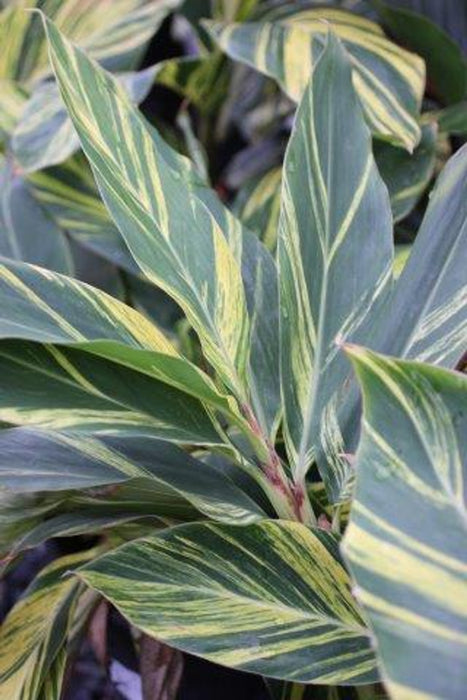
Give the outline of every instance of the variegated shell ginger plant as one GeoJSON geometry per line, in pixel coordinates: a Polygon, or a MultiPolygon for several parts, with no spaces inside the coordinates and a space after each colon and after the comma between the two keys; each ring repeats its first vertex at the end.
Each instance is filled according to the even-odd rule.
{"type": "Polygon", "coordinates": [[[467,318],[465,273],[467,152],[464,147],[448,162],[433,191],[421,228],[401,277],[394,279],[392,218],[388,193],[373,160],[370,131],[353,85],[348,52],[331,31],[325,37],[297,113],[284,164],[277,259],[229,213],[187,160],[171,149],[135,108],[120,84],[44,19],[52,66],[62,96],[107,207],[142,275],[178,302],[202,348],[202,367],[191,363],[154,324],[132,308],[98,290],[57,273],[3,259],[0,270],[0,388],[0,479],[11,508],[5,514],[4,547],[14,554],[56,535],[107,532],[96,550],[57,561],[39,577],[6,620],[0,642],[0,688],[5,697],[59,697],[66,650],[73,647],[98,594],[105,596],[137,629],[168,644],[216,662],[282,681],[281,698],[304,697],[304,684],[363,687],[366,698],[385,691],[395,698],[460,698],[466,679],[461,660],[465,642],[465,515],[462,473],[466,451],[466,378],[454,369],[464,349],[467,318]],[[361,403],[352,365],[363,390],[363,429],[358,450],[361,403]],[[351,575],[339,548],[355,493],[343,550],[351,575]]]}

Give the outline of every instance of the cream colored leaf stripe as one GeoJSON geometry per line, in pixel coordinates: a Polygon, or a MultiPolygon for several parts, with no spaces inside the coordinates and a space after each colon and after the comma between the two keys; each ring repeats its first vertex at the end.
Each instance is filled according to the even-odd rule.
{"type": "Polygon", "coordinates": [[[215,429],[210,416],[199,402],[176,389],[156,381],[148,383],[144,376],[87,354],[67,349],[24,342],[18,343],[3,341],[0,345],[0,364],[5,376],[0,392],[0,420],[16,425],[30,425],[52,430],[78,429],[82,432],[98,432],[108,434],[144,434],[177,442],[199,444],[218,444],[222,441],[215,429]]]}
{"type": "Polygon", "coordinates": [[[288,454],[297,478],[303,478],[312,461],[316,459],[331,500],[337,503],[348,496],[350,464],[341,456],[345,451],[339,424],[339,416],[350,368],[339,347],[345,339],[366,337],[373,317],[389,292],[392,280],[392,219],[387,191],[378,173],[372,156],[370,134],[361,117],[361,110],[351,85],[349,64],[343,47],[333,35],[329,35],[329,41],[314,70],[310,84],[302,99],[284,162],[278,252],[281,307],[281,381],[285,413],[284,432],[288,454]]]}
{"type": "Polygon", "coordinates": [[[190,525],[168,530],[158,536],[126,546],[80,570],[81,578],[102,593],[136,626],[176,647],[198,654],[218,663],[266,675],[307,682],[344,684],[366,682],[376,679],[374,659],[364,625],[351,594],[348,577],[338,557],[337,541],[332,535],[289,522],[264,521],[240,528],[210,524],[190,525]]]}
{"type": "Polygon", "coordinates": [[[53,669],[56,685],[61,685],[59,666],[64,661],[60,657],[60,644],[65,643],[73,611],[80,588],[75,578],[63,576],[89,559],[90,553],[80,552],[57,560],[42,571],[24,596],[13,608],[0,628],[0,694],[13,700],[22,700],[39,697],[44,683],[49,684],[46,680],[51,665],[57,663],[57,667],[53,669]]]}
{"type": "Polygon", "coordinates": [[[243,381],[246,367],[249,324],[240,269],[218,224],[206,206],[183,185],[182,173],[174,172],[158,150],[144,122],[123,91],[112,78],[67,41],[50,22],[46,22],[51,59],[63,97],[102,190],[107,205],[138,264],[149,279],[162,288],[180,304],[199,336],[207,357],[227,384],[239,394],[244,394],[243,381]]]}
{"type": "Polygon", "coordinates": [[[344,543],[344,550],[358,585],[357,596],[367,610],[376,637],[385,680],[392,697],[422,697],[445,698],[458,697],[467,680],[466,668],[460,661],[467,653],[467,511],[465,499],[467,440],[467,379],[462,375],[422,364],[386,358],[352,346],[349,351],[363,390],[364,408],[363,432],[357,456],[357,490],[344,543]]]}
{"type": "Polygon", "coordinates": [[[316,58],[317,46],[313,46],[313,39],[323,37],[330,27],[344,43],[349,53],[353,67],[353,82],[361,100],[370,126],[375,133],[390,139],[412,151],[420,139],[421,133],[417,120],[425,85],[425,67],[422,59],[388,40],[377,25],[349,12],[330,8],[321,8],[295,12],[279,20],[237,24],[207,23],[208,27],[224,50],[234,58],[244,61],[277,80],[293,100],[299,100],[307,84],[316,58]]]}
{"type": "Polygon", "coordinates": [[[25,263],[15,262],[0,258],[0,338],[22,338],[30,340],[79,346],[87,351],[135,369],[188,393],[227,413],[235,421],[241,421],[234,399],[218,392],[212,380],[203,372],[180,355],[176,349],[160,330],[140,313],[100,290],[66,276],[25,263]]]}

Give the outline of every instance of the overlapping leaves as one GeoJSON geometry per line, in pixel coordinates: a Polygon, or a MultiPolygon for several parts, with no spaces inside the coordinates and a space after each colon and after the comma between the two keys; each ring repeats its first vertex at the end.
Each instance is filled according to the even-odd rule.
{"type": "Polygon", "coordinates": [[[419,57],[396,46],[386,38],[378,25],[360,16],[334,8],[287,10],[269,19],[267,13],[263,21],[226,24],[210,22],[207,26],[220,45],[232,58],[246,62],[262,72],[275,78],[293,100],[298,101],[304,92],[314,65],[322,49],[323,41],[329,26],[344,43],[349,53],[353,68],[352,77],[355,88],[361,100],[367,121],[374,133],[412,150],[420,139],[420,130],[416,119],[424,89],[424,63],[419,57]]]}
{"type": "Polygon", "coordinates": [[[392,270],[392,237],[389,198],[373,161],[370,134],[363,121],[361,111],[351,84],[350,69],[342,47],[331,34],[328,45],[318,63],[297,115],[297,124],[287,151],[284,167],[278,251],[281,303],[281,366],[284,407],[284,429],[290,460],[298,476],[303,477],[312,461],[318,444],[326,451],[323,477],[333,498],[340,498],[347,468],[337,453],[344,451],[339,431],[337,412],[342,390],[349,368],[335,343],[352,338],[369,343],[374,322],[390,289],[392,270]]]}

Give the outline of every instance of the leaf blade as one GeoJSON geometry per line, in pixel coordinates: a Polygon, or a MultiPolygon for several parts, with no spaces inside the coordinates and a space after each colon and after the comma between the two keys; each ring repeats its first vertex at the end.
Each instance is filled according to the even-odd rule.
{"type": "Polygon", "coordinates": [[[350,347],[349,352],[363,392],[364,411],[363,432],[357,455],[357,489],[349,526],[344,539],[344,550],[358,584],[357,596],[366,608],[378,642],[378,650],[389,692],[395,697],[412,696],[456,698],[465,686],[466,674],[461,660],[467,646],[465,595],[467,588],[467,560],[465,546],[467,515],[464,490],[467,423],[467,380],[463,375],[419,363],[388,358],[360,348],[350,347]]]}
{"type": "Polygon", "coordinates": [[[350,70],[344,51],[337,39],[330,34],[328,44],[315,68],[310,85],[299,108],[295,128],[285,157],[278,253],[281,296],[281,377],[285,416],[284,431],[290,460],[298,477],[304,476],[318,448],[324,449],[325,457],[320,466],[331,500],[342,498],[350,466],[337,454],[341,446],[337,414],[350,367],[336,345],[348,337],[370,338],[373,320],[391,287],[393,249],[390,205],[387,192],[373,161],[370,136],[351,85],[350,70]],[[303,172],[308,174],[307,182],[303,182],[303,172]]]}
{"type": "Polygon", "coordinates": [[[80,570],[80,577],[110,598],[124,614],[145,631],[173,645],[223,664],[267,675],[316,682],[325,678],[330,682],[364,682],[375,677],[372,657],[359,614],[352,601],[345,572],[339,563],[335,537],[320,531],[313,531],[296,523],[264,521],[258,524],[239,528],[209,524],[195,524],[167,530],[159,535],[128,546],[80,570]],[[140,605],[125,602],[125,589],[137,581],[141,581],[136,598],[146,598],[146,616],[139,616],[140,605]],[[155,563],[149,571],[145,564],[144,574],[138,572],[143,560],[155,563]],[[321,574],[323,578],[317,592],[312,590],[321,574]],[[325,571],[328,566],[336,577],[325,571]],[[183,603],[177,591],[183,592],[183,603]]]}
{"type": "Polygon", "coordinates": [[[318,45],[327,31],[327,24],[340,37],[350,54],[353,66],[353,81],[362,103],[368,123],[376,134],[403,146],[411,151],[420,139],[420,131],[416,121],[424,89],[424,61],[417,56],[397,47],[386,39],[378,25],[350,12],[332,8],[321,8],[287,12],[276,20],[269,21],[266,14],[264,21],[239,24],[205,23],[208,29],[223,49],[233,58],[247,63],[276,79],[292,99],[298,101],[302,95],[317,57],[318,45]]]}

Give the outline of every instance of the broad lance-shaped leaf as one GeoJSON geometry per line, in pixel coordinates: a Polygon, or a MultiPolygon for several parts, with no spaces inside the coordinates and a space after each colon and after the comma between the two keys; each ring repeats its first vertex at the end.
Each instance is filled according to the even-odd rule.
{"type": "Polygon", "coordinates": [[[194,365],[182,357],[160,330],[137,311],[99,290],[76,280],[30,265],[0,259],[0,338],[21,339],[47,343],[71,345],[124,365],[171,385],[224,411],[236,420],[240,420],[232,398],[219,393],[211,379],[194,365]]]}
{"type": "Polygon", "coordinates": [[[431,195],[427,210],[407,263],[382,316],[380,334],[375,347],[383,352],[453,368],[465,349],[467,333],[467,286],[465,252],[467,244],[467,145],[464,145],[448,162],[441,174],[431,195]]]}
{"type": "Polygon", "coordinates": [[[252,233],[243,229],[196,173],[194,166],[168,146],[154,129],[150,133],[144,121],[112,78],[94,64],[64,39],[49,21],[47,25],[52,60],[62,95],[72,117],[106,203],[130,250],[144,273],[178,302],[199,335],[206,355],[225,382],[244,399],[250,399],[265,431],[272,434],[277,424],[279,402],[278,381],[277,279],[273,259],[252,233]],[[121,116],[111,123],[103,117],[106,110],[121,116]],[[248,386],[252,388],[252,396],[246,396],[244,376],[247,369],[249,376],[248,386]],[[256,347],[249,353],[249,344],[256,347]]]}
{"type": "Polygon", "coordinates": [[[336,343],[351,339],[368,342],[374,321],[390,288],[393,252],[391,214],[388,193],[378,173],[372,156],[370,132],[363,121],[361,109],[351,83],[351,71],[345,51],[337,38],[330,33],[327,46],[316,66],[298,111],[295,125],[285,157],[278,251],[281,304],[281,376],[285,415],[284,434],[291,463],[298,478],[303,478],[319,447],[324,453],[319,466],[331,500],[338,499],[350,466],[338,454],[342,449],[337,413],[350,367],[336,343]]]}
{"type": "MultiPolygon", "coordinates": [[[[431,195],[428,207],[419,232],[412,247],[409,257],[380,315],[371,346],[375,349],[384,353],[454,368],[465,350],[467,330],[467,290],[464,253],[467,243],[467,206],[465,195],[467,184],[467,146],[463,146],[448,162],[441,174],[431,195]]],[[[343,411],[340,422],[345,444],[344,451],[355,451],[358,438],[360,418],[358,391],[354,388],[350,394],[343,411]]]]}
{"type": "MultiPolygon", "coordinates": [[[[157,148],[177,172],[182,172],[186,185],[209,207],[221,227],[226,231],[240,260],[248,310],[253,319],[251,331],[249,366],[249,386],[255,388],[255,394],[252,398],[257,415],[266,433],[273,433],[277,423],[279,408],[278,292],[276,267],[272,257],[252,233],[244,229],[222,204],[215,193],[196,174],[190,162],[172,150],[154,130],[152,136],[157,148]]],[[[91,172],[83,157],[76,156],[62,165],[31,174],[28,179],[35,197],[57,223],[82,245],[134,275],[138,272],[138,268],[118,230],[113,223],[98,194],[91,172]]],[[[152,285],[146,284],[149,298],[156,293],[152,285]]],[[[129,284],[133,289],[136,282],[130,278],[129,284]]]]}
{"type": "Polygon", "coordinates": [[[374,354],[361,348],[348,347],[363,394],[363,429],[356,462],[357,486],[350,522],[344,541],[344,550],[358,585],[356,594],[366,609],[377,641],[377,650],[387,688],[393,698],[438,698],[457,700],[463,697],[467,683],[467,519],[465,479],[467,475],[467,378],[461,374],[414,362],[398,360],[374,354]]]}
{"type": "Polygon", "coordinates": [[[224,51],[233,58],[245,62],[260,71],[275,78],[292,99],[299,101],[307,85],[313,66],[322,50],[322,43],[330,25],[332,29],[343,42],[349,54],[352,65],[352,79],[369,125],[375,134],[413,151],[421,137],[417,120],[425,85],[425,67],[422,59],[394,44],[386,38],[378,25],[360,16],[334,8],[312,9],[286,11],[276,20],[268,20],[267,14],[264,21],[226,24],[215,22],[206,22],[207,27],[224,51]]]}
{"type": "Polygon", "coordinates": [[[52,63],[63,98],[90,162],[105,202],[138,264],[149,279],[162,288],[177,301],[200,337],[206,356],[226,383],[241,397],[245,396],[245,376],[249,322],[240,268],[218,224],[206,206],[182,185],[181,175],[166,167],[165,161],[155,146],[150,133],[142,117],[132,106],[126,94],[114,79],[63,38],[51,22],[45,21],[52,63]],[[114,119],[108,120],[108,114],[114,114],[114,119]]]}
{"type": "Polygon", "coordinates": [[[0,485],[4,488],[21,493],[42,491],[75,490],[120,483],[137,478],[155,480],[173,489],[205,515],[226,522],[248,523],[265,515],[261,510],[226,474],[207,463],[199,461],[176,446],[149,437],[85,436],[69,432],[43,431],[24,428],[15,428],[0,431],[0,485]]]}
{"type": "MultiPolygon", "coordinates": [[[[62,102],[56,82],[42,82],[35,88],[22,113],[11,139],[11,147],[13,154],[23,172],[32,172],[64,161],[80,148],[80,140],[62,102]]],[[[117,77],[135,105],[141,103],[149,92],[154,80],[154,66],[142,71],[122,74],[117,77]]]]}
{"type": "Polygon", "coordinates": [[[0,388],[0,421],[19,426],[34,426],[50,430],[74,430],[83,434],[132,435],[146,435],[176,442],[199,444],[218,444],[222,443],[210,416],[199,401],[179,390],[139,372],[79,350],[23,341],[2,340],[0,344],[0,369],[3,378],[0,388]]]}
{"type": "MultiPolygon", "coordinates": [[[[60,690],[62,678],[55,663],[59,660],[61,650],[66,643],[70,628],[72,615],[81,592],[81,588],[75,577],[65,575],[90,559],[95,552],[82,552],[58,559],[41,571],[20,600],[10,612],[0,628],[0,693],[2,697],[15,699],[26,698],[38,698],[46,685],[48,675],[53,672],[56,688],[60,690]]],[[[54,696],[48,696],[55,700],[61,696],[59,692],[54,696]]]]}
{"type": "Polygon", "coordinates": [[[16,260],[21,260],[40,265],[63,273],[73,274],[73,264],[71,252],[68,242],[54,221],[47,216],[30,191],[23,177],[15,171],[15,166],[6,160],[0,168],[0,255],[16,260]]]}
{"type": "Polygon", "coordinates": [[[267,520],[240,528],[209,523],[187,525],[166,530],[159,535],[124,546],[80,570],[80,576],[105,596],[137,627],[171,645],[222,664],[265,675],[298,681],[337,684],[369,683],[376,680],[375,662],[364,624],[350,592],[349,578],[338,555],[338,541],[334,535],[296,523],[267,520]]]}
{"type": "Polygon", "coordinates": [[[0,59],[0,77],[32,82],[49,74],[46,43],[40,30],[40,16],[24,10],[37,7],[56,22],[59,27],[92,54],[94,58],[112,70],[128,70],[133,68],[145,45],[169,13],[180,4],[180,0],[88,0],[64,0],[60,2],[53,0],[18,0],[3,10],[0,16],[0,41],[3,50],[0,59]]]}

